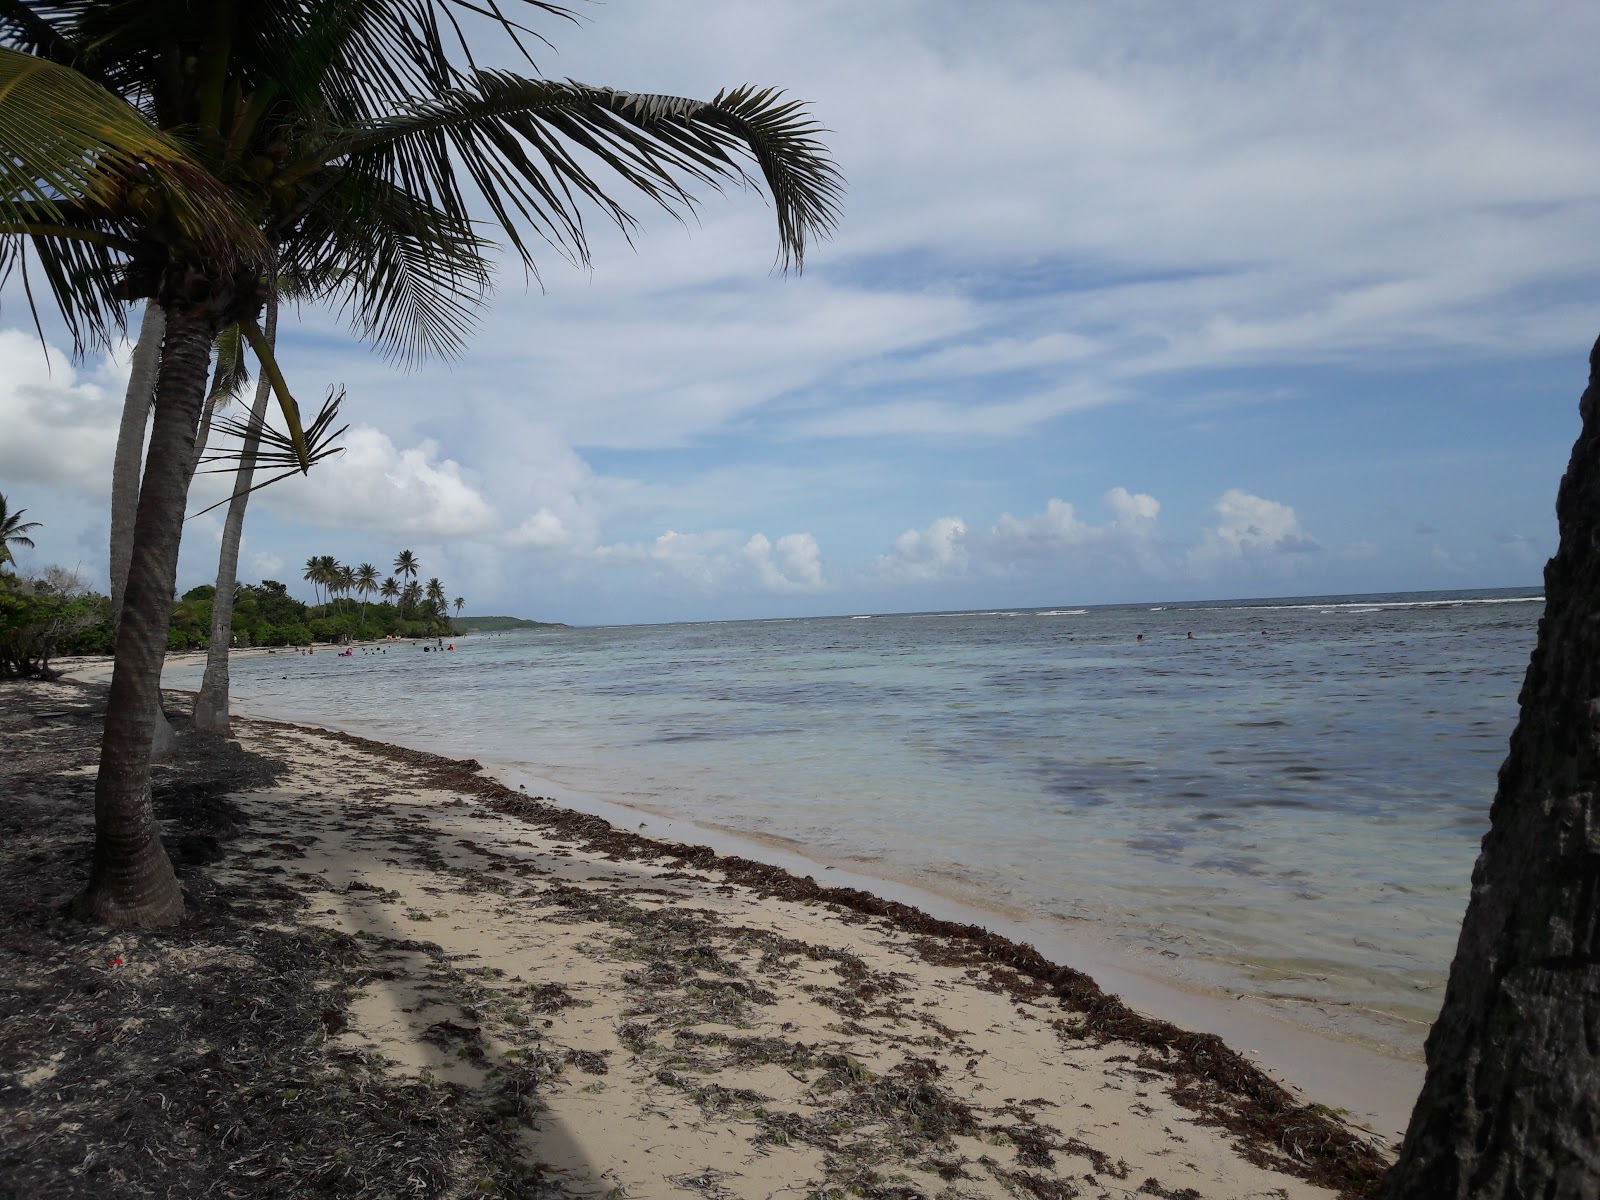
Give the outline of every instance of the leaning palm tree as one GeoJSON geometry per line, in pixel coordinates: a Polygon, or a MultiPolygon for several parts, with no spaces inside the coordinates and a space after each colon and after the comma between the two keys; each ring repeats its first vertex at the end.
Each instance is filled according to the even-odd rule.
{"type": "MultiPolygon", "coordinates": [[[[123,593],[131,557],[146,427],[154,404],[156,379],[165,320],[158,303],[147,302],[130,359],[130,370],[113,462],[110,523],[109,564],[112,626],[120,619],[123,593]]],[[[248,380],[243,367],[243,335],[234,325],[218,336],[212,382],[202,414],[189,465],[190,480],[204,455],[215,414],[229,403],[248,380]]]]}
{"type": "Polygon", "coordinates": [[[457,618],[459,619],[459,615],[464,605],[464,598],[458,596],[454,599],[453,604],[457,618]]]}
{"type": "MultiPolygon", "coordinates": [[[[128,300],[156,299],[167,322],[97,785],[97,851],[84,906],[114,924],[166,924],[182,914],[182,901],[150,816],[148,740],[179,549],[189,457],[202,410],[210,346],[222,329],[237,322],[269,375],[286,426],[285,442],[305,468],[317,453],[258,320],[274,285],[267,264],[320,280],[367,340],[400,359],[459,348],[487,281],[487,234],[492,231],[531,272],[540,240],[580,263],[588,259],[583,209],[591,204],[626,229],[634,220],[579,160],[586,157],[653,202],[681,215],[693,206],[687,184],[746,180],[743,153],[766,181],[775,204],[783,263],[801,265],[808,239],[832,227],[840,184],[805,110],[774,92],[740,87],[706,102],[634,94],[477,68],[464,27],[518,38],[522,27],[501,10],[509,0],[345,0],[312,6],[296,0],[213,6],[197,26],[192,0],[148,0],[136,5],[64,0],[9,0],[0,6],[1,43],[0,64],[0,272],[32,254],[80,348],[112,337],[128,300]],[[122,97],[116,130],[145,124],[151,153],[129,153],[134,134],[118,132],[114,154],[103,154],[106,102],[122,97]],[[25,84],[68,63],[79,70],[72,88],[25,84]]],[[[566,18],[568,10],[544,0],[521,0],[520,7],[566,18]]]]}
{"type": "MultiPolygon", "coordinates": [[[[232,614],[237,591],[237,567],[244,517],[253,482],[262,425],[270,395],[270,382],[264,370],[259,376],[251,412],[244,430],[244,441],[224,524],[213,604],[211,638],[208,645],[207,662],[201,686],[193,706],[193,721],[196,728],[222,737],[231,734],[229,657],[232,639],[232,614]]],[[[269,344],[275,344],[278,310],[277,296],[269,296],[264,317],[264,331],[269,344]]]]}
{"type": "Polygon", "coordinates": [[[0,493],[0,565],[14,561],[11,546],[19,545],[31,549],[36,545],[28,535],[31,531],[42,527],[40,522],[23,522],[22,518],[27,509],[20,509],[13,513],[9,511],[7,501],[4,495],[0,493]]]}

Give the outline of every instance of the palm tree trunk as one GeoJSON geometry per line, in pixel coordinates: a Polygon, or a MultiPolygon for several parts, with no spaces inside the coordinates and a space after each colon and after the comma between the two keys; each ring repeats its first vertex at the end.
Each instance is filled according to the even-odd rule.
{"type": "MultiPolygon", "coordinates": [[[[166,320],[161,307],[153,301],[148,301],[130,364],[130,379],[126,393],[114,463],[111,511],[110,567],[112,592],[111,619],[113,630],[120,621],[140,493],[145,434],[155,390],[166,320]]],[[[152,716],[152,748],[157,759],[168,757],[175,746],[176,736],[160,706],[159,693],[152,716]]]]}
{"type": "MultiPolygon", "coordinates": [[[[264,369],[259,375],[249,423],[250,430],[241,449],[241,457],[223,531],[214,599],[212,629],[203,681],[194,706],[194,724],[197,729],[220,736],[230,735],[230,659],[231,625],[243,523],[250,494],[262,426],[271,392],[270,379],[264,369]]],[[[264,332],[268,346],[275,345],[278,304],[275,296],[268,296],[264,332]]]]}
{"type": "Polygon", "coordinates": [[[1441,1013],[1426,1043],[1428,1072],[1398,1160],[1385,1182],[1385,1197],[1456,1200],[1534,1196],[1552,1200],[1600,1196],[1600,918],[1600,658],[1600,553],[1600,346],[1591,351],[1589,384],[1580,402],[1582,428],[1557,495],[1560,547],[1545,568],[1546,608],[1520,697],[1521,715],[1503,764],[1441,1013]]]}
{"type": "Polygon", "coordinates": [[[164,311],[152,300],[146,306],[130,365],[130,375],[120,424],[113,469],[109,558],[112,629],[120,619],[138,504],[145,435],[155,388],[165,324],[164,311]]]}
{"type": "Polygon", "coordinates": [[[151,739],[171,613],[186,494],[187,467],[204,397],[210,349],[216,330],[203,316],[168,311],[157,386],[155,416],[140,495],[122,615],[116,634],[114,671],[108,699],[96,793],[96,839],[90,882],[78,905],[90,916],[115,927],[172,925],[183,916],[183,899],[170,862],[161,843],[151,804],[151,739]]]}

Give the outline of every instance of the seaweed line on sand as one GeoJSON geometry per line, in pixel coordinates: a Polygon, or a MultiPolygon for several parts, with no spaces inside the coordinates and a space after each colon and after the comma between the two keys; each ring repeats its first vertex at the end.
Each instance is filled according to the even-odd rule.
{"type": "Polygon", "coordinates": [[[1358,1133],[1310,1105],[1303,1104],[1215,1034],[1196,1033],[1135,1012],[1080,971],[1051,962],[1037,950],[975,925],[939,920],[914,907],[853,888],[829,887],[765,863],[733,855],[719,855],[709,847],[652,839],[511,788],[483,774],[481,764],[410,749],[335,730],[253,718],[247,724],[311,734],[415,769],[425,786],[474,797],[492,811],[515,818],[605,857],[620,860],[668,860],[672,870],[714,870],[763,896],[832,905],[845,912],[878,919],[917,937],[916,948],[937,965],[971,965],[987,971],[993,984],[1025,1000],[1051,996],[1069,1015],[1056,1023],[1061,1036],[1127,1043],[1145,1049],[1136,1066],[1171,1077],[1171,1098],[1197,1114],[1198,1122],[1218,1126],[1232,1134],[1237,1151],[1252,1164],[1294,1175],[1352,1198],[1372,1196],[1386,1169],[1386,1159],[1358,1133]]]}
{"type": "Polygon", "coordinates": [[[356,993],[383,971],[383,947],[296,919],[307,901],[267,872],[236,871],[237,881],[220,885],[209,869],[250,823],[230,795],[273,785],[285,765],[218,739],[182,738],[176,755],[154,771],[152,799],[192,914],[184,924],[165,931],[109,931],[63,916],[62,903],[85,885],[92,843],[93,773],[105,689],[90,684],[9,683],[0,713],[0,741],[19,753],[0,758],[0,848],[6,884],[0,891],[0,1194],[42,1200],[83,1197],[448,1197],[489,1194],[529,1199],[566,1194],[525,1157],[518,1134],[536,1103],[526,1082],[507,1076],[488,1096],[452,1083],[397,1075],[380,1057],[332,1042],[356,993]]]}

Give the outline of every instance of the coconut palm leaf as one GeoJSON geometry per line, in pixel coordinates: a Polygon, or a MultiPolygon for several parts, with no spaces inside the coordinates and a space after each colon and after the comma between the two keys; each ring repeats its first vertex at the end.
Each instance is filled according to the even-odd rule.
{"type": "Polygon", "coordinates": [[[579,150],[666,210],[680,216],[694,206],[680,175],[717,187],[724,181],[751,182],[737,155],[758,165],[778,214],[782,265],[801,267],[809,238],[829,234],[836,222],[843,181],[818,139],[822,129],[800,104],[771,89],[740,88],[718,94],[712,101],[625,92],[568,81],[525,78],[500,71],[477,71],[467,85],[407,104],[403,111],[359,125],[288,166],[280,176],[287,185],[305,181],[334,160],[388,181],[447,211],[464,211],[453,170],[464,168],[508,240],[528,266],[534,261],[520,228],[530,226],[550,244],[582,262],[588,257],[583,205],[593,205],[626,231],[635,220],[574,155],[579,150]]]}
{"type": "Polygon", "coordinates": [[[421,201],[389,183],[336,167],[326,174],[332,180],[320,203],[305,217],[287,251],[295,257],[291,267],[305,277],[314,293],[337,304],[360,336],[384,354],[410,364],[427,355],[452,356],[460,352],[488,297],[492,276],[488,255],[492,247],[475,233],[469,223],[421,201]]]}
{"type": "MultiPolygon", "coordinates": [[[[254,458],[258,467],[268,470],[285,467],[289,468],[252,485],[247,495],[303,471],[345,450],[337,442],[348,429],[348,424],[333,428],[345,396],[344,388],[331,389],[314,419],[304,427],[302,440],[280,431],[265,422],[254,424],[249,413],[242,417],[224,417],[214,420],[214,430],[244,443],[253,433],[260,439],[254,458]]],[[[235,472],[241,457],[241,449],[237,448],[209,453],[201,460],[206,473],[235,472]]],[[[185,520],[191,520],[231,501],[231,496],[189,515],[185,520]]]]}

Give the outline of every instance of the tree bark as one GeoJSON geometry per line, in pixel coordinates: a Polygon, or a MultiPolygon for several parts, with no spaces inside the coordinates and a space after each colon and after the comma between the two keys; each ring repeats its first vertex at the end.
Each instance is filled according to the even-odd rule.
{"type": "Polygon", "coordinates": [[[1472,879],[1472,891],[1440,1016],[1426,1041],[1427,1075],[1397,1163],[1386,1180],[1384,1195],[1392,1200],[1527,1197],[1562,1200],[1600,1196],[1600,346],[1591,350],[1589,383],[1579,404],[1582,427],[1558,493],[1559,548],[1545,568],[1545,612],[1519,700],[1521,709],[1472,879]]]}
{"type": "Polygon", "coordinates": [[[183,898],[152,812],[150,787],[152,734],[171,613],[186,494],[187,470],[204,396],[210,349],[215,330],[204,317],[178,311],[168,311],[157,385],[155,415],[139,502],[122,616],[116,632],[114,671],[108,699],[96,795],[96,837],[91,879],[78,907],[90,917],[116,927],[155,927],[173,924],[183,916],[183,898]]]}
{"type": "Polygon", "coordinates": [[[130,375],[121,419],[113,469],[109,563],[111,595],[111,625],[114,630],[120,618],[133,542],[133,531],[138,506],[145,434],[156,385],[165,323],[163,310],[152,299],[146,306],[130,364],[130,375]]]}
{"type": "MultiPolygon", "coordinates": [[[[204,678],[194,706],[194,722],[196,729],[221,736],[231,734],[230,691],[230,659],[231,623],[237,579],[237,564],[242,536],[242,528],[251,489],[262,425],[272,389],[266,370],[261,370],[249,420],[250,431],[241,449],[241,458],[224,525],[213,606],[213,620],[204,678]]],[[[276,295],[270,295],[266,305],[264,332],[269,347],[275,344],[278,307],[276,295]]]]}

